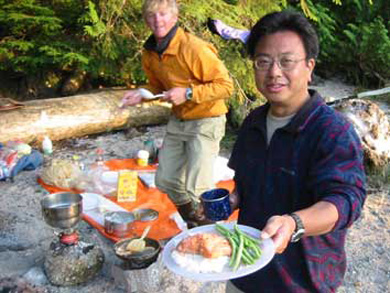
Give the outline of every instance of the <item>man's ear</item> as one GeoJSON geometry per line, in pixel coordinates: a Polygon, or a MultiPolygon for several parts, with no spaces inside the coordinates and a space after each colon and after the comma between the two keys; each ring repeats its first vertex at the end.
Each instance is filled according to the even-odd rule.
{"type": "Polygon", "coordinates": [[[312,81],[313,71],[315,67],[315,60],[316,59],[312,58],[308,60],[307,65],[309,72],[308,83],[311,83],[312,81]]]}

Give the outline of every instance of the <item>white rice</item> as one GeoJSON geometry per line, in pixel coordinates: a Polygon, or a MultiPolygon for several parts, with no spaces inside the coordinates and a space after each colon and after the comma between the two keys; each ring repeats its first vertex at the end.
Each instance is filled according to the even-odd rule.
{"type": "Polygon", "coordinates": [[[185,270],[197,273],[209,273],[216,272],[216,273],[224,271],[224,269],[228,267],[228,264],[230,259],[228,256],[224,256],[216,258],[205,258],[201,255],[193,254],[182,253],[175,250],[172,253],[172,257],[174,260],[180,267],[185,268],[185,270]]]}

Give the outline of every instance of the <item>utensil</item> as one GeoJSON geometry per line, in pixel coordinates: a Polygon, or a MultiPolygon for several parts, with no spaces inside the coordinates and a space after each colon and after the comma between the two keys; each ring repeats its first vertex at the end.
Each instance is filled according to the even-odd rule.
{"type": "Polygon", "coordinates": [[[366,98],[371,96],[375,96],[387,94],[390,92],[390,87],[385,87],[387,88],[384,88],[376,90],[363,92],[356,94],[355,94],[348,96],[341,97],[334,100],[330,101],[325,104],[330,105],[338,104],[345,100],[355,99],[359,99],[366,98]]]}
{"type": "Polygon", "coordinates": [[[158,94],[154,95],[153,93],[148,90],[143,88],[140,88],[138,89],[140,94],[141,94],[142,98],[147,99],[153,99],[161,97],[163,97],[166,95],[164,94],[158,94]]]}
{"type": "Polygon", "coordinates": [[[139,252],[144,250],[145,248],[146,243],[145,243],[144,239],[148,233],[151,227],[151,225],[150,225],[145,228],[141,237],[142,238],[136,239],[131,240],[127,246],[127,249],[132,251],[135,252],[139,252]]]}
{"type": "Polygon", "coordinates": [[[74,227],[81,219],[82,207],[82,196],[79,194],[67,192],[60,192],[58,193],[53,193],[45,196],[41,201],[42,212],[44,219],[46,223],[55,228],[66,229],[74,227]]]}

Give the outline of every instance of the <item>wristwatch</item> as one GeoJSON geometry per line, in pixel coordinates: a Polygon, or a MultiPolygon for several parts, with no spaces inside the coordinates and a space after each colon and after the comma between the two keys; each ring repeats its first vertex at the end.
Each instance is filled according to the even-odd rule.
{"type": "Polygon", "coordinates": [[[305,232],[305,229],[303,223],[301,219],[297,214],[293,213],[288,216],[291,216],[295,222],[296,226],[294,231],[291,237],[290,242],[298,242],[303,236],[305,232]]]}
{"type": "Polygon", "coordinates": [[[186,88],[185,96],[187,101],[193,100],[192,99],[193,93],[192,88],[186,88]]]}

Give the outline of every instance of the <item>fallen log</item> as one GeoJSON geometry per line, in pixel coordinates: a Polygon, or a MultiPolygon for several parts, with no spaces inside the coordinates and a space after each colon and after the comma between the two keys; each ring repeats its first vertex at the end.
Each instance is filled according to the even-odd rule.
{"type": "Polygon", "coordinates": [[[344,114],[353,124],[361,140],[363,146],[365,166],[371,169],[379,169],[387,166],[390,162],[390,122],[384,111],[382,111],[378,105],[371,101],[358,99],[354,99],[350,100],[345,100],[341,101],[335,105],[335,109],[344,114]]]}
{"type": "Polygon", "coordinates": [[[24,107],[11,110],[0,111],[0,142],[4,143],[8,141],[18,139],[28,143],[40,142],[46,134],[54,141],[69,138],[80,137],[91,134],[106,132],[119,129],[144,125],[162,124],[168,121],[170,110],[170,104],[153,101],[136,107],[128,107],[124,109],[120,109],[118,105],[126,90],[122,89],[110,89],[92,93],[60,98],[32,100],[24,102],[24,107]]]}

